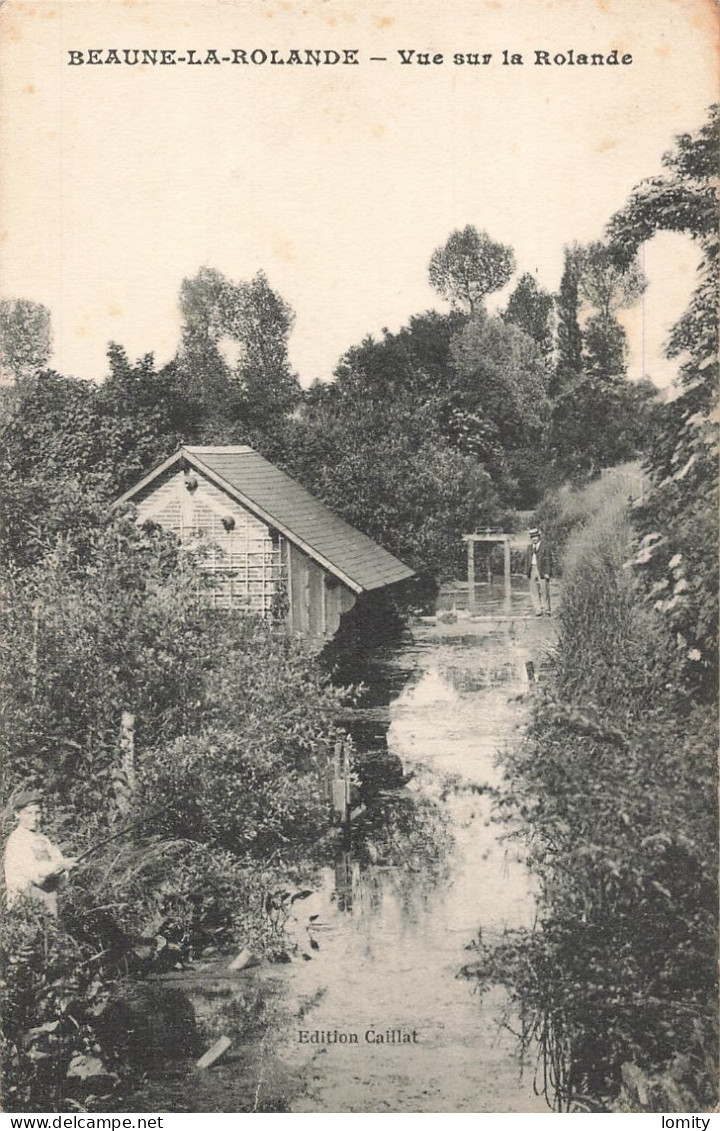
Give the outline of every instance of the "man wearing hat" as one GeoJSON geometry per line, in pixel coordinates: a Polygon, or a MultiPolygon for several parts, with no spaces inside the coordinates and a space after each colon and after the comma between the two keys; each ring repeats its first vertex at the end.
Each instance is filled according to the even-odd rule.
{"type": "Polygon", "coordinates": [[[538,528],[532,528],[530,532],[530,543],[526,551],[526,574],[530,581],[531,595],[537,594],[539,602],[539,608],[536,612],[536,616],[543,616],[547,605],[547,615],[551,616],[550,579],[552,571],[552,558],[549,546],[538,528]]]}
{"type": "Polygon", "coordinates": [[[8,908],[12,907],[20,896],[25,895],[38,902],[44,904],[51,914],[57,915],[57,889],[61,876],[76,866],[77,860],[72,857],[67,857],[44,835],[36,830],[40,820],[41,798],[37,792],[23,791],[17,795],[13,806],[17,819],[17,826],[8,838],[5,849],[4,864],[8,908]]]}

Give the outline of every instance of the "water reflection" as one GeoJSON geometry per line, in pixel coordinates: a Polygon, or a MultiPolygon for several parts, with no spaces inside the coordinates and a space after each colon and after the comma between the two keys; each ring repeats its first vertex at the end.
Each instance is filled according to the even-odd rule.
{"type": "Polygon", "coordinates": [[[499,938],[507,927],[531,924],[534,906],[528,877],[520,860],[497,841],[489,797],[498,781],[497,751],[512,735],[522,713],[518,698],[526,689],[525,661],[536,651],[515,626],[458,618],[454,624],[422,623],[409,635],[369,653],[361,651],[345,661],[345,675],[358,671],[357,658],[371,687],[373,742],[382,732],[389,755],[399,758],[410,779],[401,791],[379,790],[353,831],[353,837],[328,872],[317,903],[320,949],[314,960],[296,971],[294,985],[307,997],[322,986],[317,1003],[306,1015],[305,1024],[318,1033],[374,1027],[418,1032],[412,1051],[385,1048],[382,1056],[362,1045],[295,1046],[290,1061],[303,1069],[305,1085],[291,1103],[292,1111],[524,1111],[547,1110],[519,1077],[514,1040],[506,1030],[507,1000],[501,992],[481,1004],[457,976],[466,958],[465,945],[480,930],[487,939],[499,938]]]}
{"type": "Polygon", "coordinates": [[[416,918],[419,904],[424,905],[428,891],[449,875],[449,854],[454,844],[451,818],[439,799],[424,794],[420,780],[415,776],[411,790],[389,792],[384,798],[376,798],[352,829],[351,846],[340,853],[335,863],[335,903],[338,910],[347,912],[376,913],[391,897],[406,918],[416,918]]]}
{"type": "MultiPolygon", "coordinates": [[[[506,593],[503,580],[494,579],[491,583],[478,581],[475,586],[476,616],[510,615],[533,615],[529,586],[526,579],[515,576],[512,580],[512,588],[509,600],[506,593]]],[[[452,583],[443,587],[436,602],[436,611],[440,615],[446,612],[454,612],[459,616],[468,615],[468,588],[466,583],[452,583]]]]}

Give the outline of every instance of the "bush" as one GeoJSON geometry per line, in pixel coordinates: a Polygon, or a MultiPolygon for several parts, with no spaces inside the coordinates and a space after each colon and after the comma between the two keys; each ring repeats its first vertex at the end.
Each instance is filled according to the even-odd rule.
{"type": "Polygon", "coordinates": [[[241,860],[235,853],[197,841],[154,835],[142,842],[110,847],[79,872],[63,893],[63,918],[77,938],[103,952],[106,966],[143,973],[165,969],[196,955],[209,946],[225,950],[249,944],[256,954],[274,953],[282,943],[265,912],[265,897],[289,878],[286,866],[260,866],[250,859],[241,860]]]}
{"type": "Polygon", "coordinates": [[[134,759],[142,786],[131,802],[141,812],[168,801],[161,790],[171,789],[178,821],[168,827],[173,835],[213,841],[244,854],[252,842],[262,854],[299,837],[306,818],[319,831],[327,821],[315,759],[320,746],[334,738],[333,716],[338,700],[308,647],[257,618],[207,609],[196,561],[159,530],[138,530],[130,516],[119,516],[93,535],[92,552],[82,561],[71,543],[63,543],[35,570],[9,581],[2,610],[4,711],[2,746],[7,772],[5,788],[42,781],[46,792],[69,807],[75,822],[81,817],[84,832],[101,834],[118,814],[117,807],[134,787],[123,778],[121,719],[124,710],[134,715],[134,759]],[[258,811],[253,832],[239,817],[231,827],[230,812],[251,805],[258,811]],[[200,782],[202,797],[194,796],[200,782]]]}
{"type": "Polygon", "coordinates": [[[96,1020],[111,994],[112,984],[100,971],[91,946],[80,943],[59,922],[26,900],[6,916],[0,930],[0,956],[2,960],[3,982],[0,994],[3,1110],[24,1111],[106,1110],[121,1080],[117,1070],[123,1068],[113,1047],[100,1034],[96,1020]],[[93,1095],[91,1089],[100,1083],[103,1095],[93,1095]]]}

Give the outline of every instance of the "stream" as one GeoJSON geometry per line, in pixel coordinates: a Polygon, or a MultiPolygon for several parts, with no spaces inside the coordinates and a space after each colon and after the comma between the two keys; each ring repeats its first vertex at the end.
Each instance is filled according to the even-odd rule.
{"type": "Polygon", "coordinates": [[[210,1038],[227,1033],[233,1046],[213,1067],[202,1072],[186,1062],[174,1062],[160,1080],[148,1080],[142,1091],[144,1110],[245,1112],[544,1112],[549,1108],[533,1089],[534,1057],[521,1066],[516,1022],[500,986],[479,997],[473,982],[457,977],[475,937],[492,942],[507,928],[533,925],[533,886],[514,842],[504,842],[502,828],[491,820],[491,788],[499,784],[498,752],[516,736],[527,715],[528,660],[538,668],[552,640],[552,621],[534,619],[527,592],[514,593],[511,607],[488,585],[477,587],[477,616],[469,618],[463,591],[441,595],[437,617],[420,619],[399,641],[373,649],[364,666],[374,728],[403,767],[407,783],[376,798],[375,812],[362,815],[352,842],[323,873],[314,894],[294,904],[296,915],[288,924],[294,961],[286,965],[261,966],[232,974],[212,961],[164,976],[187,992],[210,1038]],[[248,1031],[239,1022],[250,1013],[257,1023],[248,1031]]]}

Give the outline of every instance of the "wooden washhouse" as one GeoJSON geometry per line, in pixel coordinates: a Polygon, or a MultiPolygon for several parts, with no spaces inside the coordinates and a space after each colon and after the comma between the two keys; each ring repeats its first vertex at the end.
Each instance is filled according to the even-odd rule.
{"type": "Polygon", "coordinates": [[[137,508],[137,523],[152,521],[184,538],[206,544],[201,568],[211,576],[208,598],[213,607],[245,610],[262,616],[283,615],[290,631],[317,638],[329,638],[338,628],[341,615],[351,609],[359,595],[380,590],[412,577],[414,572],[367,536],[352,528],[292,479],[248,446],[183,446],[116,501],[115,508],[130,502],[137,508]]]}

